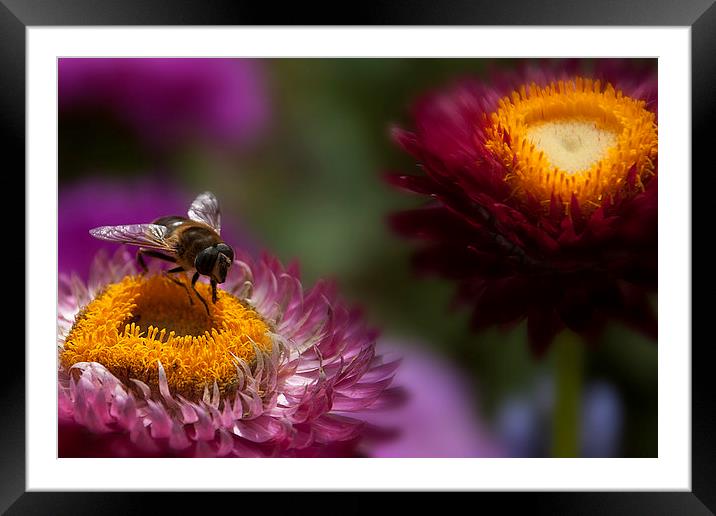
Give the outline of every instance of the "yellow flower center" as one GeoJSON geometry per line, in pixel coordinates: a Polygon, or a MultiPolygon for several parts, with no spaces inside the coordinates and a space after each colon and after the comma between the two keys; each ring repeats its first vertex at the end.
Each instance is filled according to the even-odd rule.
{"type": "Polygon", "coordinates": [[[579,77],[573,80],[552,83],[542,88],[532,84],[500,100],[497,111],[489,115],[486,146],[508,170],[505,179],[512,188],[514,194],[523,197],[532,196],[548,208],[553,198],[568,210],[573,194],[584,210],[591,211],[617,195],[628,196],[642,190],[646,181],[654,175],[658,141],[655,114],[647,110],[645,102],[625,96],[610,85],[579,77]]]}
{"type": "Polygon", "coordinates": [[[211,390],[215,381],[221,392],[226,392],[237,384],[236,357],[250,364],[255,357],[256,349],[267,351],[271,349],[272,343],[268,333],[270,328],[253,309],[247,307],[237,298],[225,292],[219,292],[217,302],[212,304],[210,286],[197,282],[197,288],[209,305],[210,316],[193,292],[191,304],[187,290],[191,292],[190,285],[185,289],[164,275],[125,277],[121,282],[110,285],[81,311],[65,341],[60,357],[61,364],[67,368],[78,362],[99,362],[126,384],[132,378],[140,380],[158,392],[158,361],[163,365],[171,391],[192,397],[200,397],[206,386],[211,390]]]}

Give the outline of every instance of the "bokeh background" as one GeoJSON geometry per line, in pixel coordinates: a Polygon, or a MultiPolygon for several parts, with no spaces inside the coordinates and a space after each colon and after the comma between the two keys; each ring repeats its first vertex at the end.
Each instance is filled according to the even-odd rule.
{"type": "MultiPolygon", "coordinates": [[[[422,201],[389,188],[381,177],[388,170],[412,170],[416,163],[393,145],[388,134],[392,125],[410,126],[409,106],[422,93],[468,76],[485,76],[489,69],[516,67],[515,60],[459,59],[282,59],[260,60],[218,59],[63,59],[59,61],[59,271],[86,277],[94,252],[107,244],[92,240],[86,230],[97,225],[146,222],[163,215],[184,213],[194,195],[206,189],[216,193],[221,202],[227,242],[258,253],[265,249],[286,263],[298,259],[306,285],[324,276],[335,279],[344,297],[362,308],[370,323],[382,329],[380,345],[406,356],[399,378],[413,394],[410,403],[392,419],[415,418],[414,430],[374,453],[379,456],[550,456],[553,401],[553,353],[538,361],[529,354],[524,323],[509,329],[493,329],[475,335],[469,328],[468,312],[452,307],[453,285],[444,280],[416,276],[410,268],[410,244],[392,235],[385,222],[387,213],[419,205],[422,201]]],[[[609,327],[600,342],[584,354],[585,376],[581,395],[580,448],[582,456],[657,457],[657,344],[617,324],[609,327]]]]}

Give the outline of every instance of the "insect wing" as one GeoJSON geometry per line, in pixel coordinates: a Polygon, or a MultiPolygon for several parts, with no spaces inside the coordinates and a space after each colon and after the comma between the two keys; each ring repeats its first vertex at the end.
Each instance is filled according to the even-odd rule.
{"type": "Polygon", "coordinates": [[[220,213],[218,201],[212,192],[204,192],[198,196],[192,203],[188,211],[189,218],[195,221],[204,223],[210,226],[218,233],[220,233],[220,213]]]}
{"type": "Polygon", "coordinates": [[[135,224],[131,225],[101,226],[90,230],[90,234],[96,238],[104,240],[163,250],[172,250],[170,245],[167,244],[164,239],[167,229],[165,226],[154,224],[135,224]]]}

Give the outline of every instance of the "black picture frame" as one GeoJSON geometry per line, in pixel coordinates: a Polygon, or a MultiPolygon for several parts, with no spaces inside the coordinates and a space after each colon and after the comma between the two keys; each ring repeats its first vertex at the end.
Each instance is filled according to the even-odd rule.
{"type": "MultiPolygon", "coordinates": [[[[593,0],[578,3],[568,0],[535,2],[466,0],[443,2],[410,0],[352,3],[350,11],[339,3],[307,5],[303,3],[274,5],[266,2],[173,0],[0,0],[0,69],[3,75],[0,90],[0,113],[5,169],[16,171],[25,169],[25,30],[31,26],[124,25],[484,25],[686,26],[691,28],[692,72],[692,147],[693,169],[713,174],[713,164],[707,169],[707,142],[712,142],[710,130],[716,103],[716,7],[713,0],[593,0]]],[[[622,492],[490,494],[503,510],[528,503],[532,514],[714,514],[716,507],[716,427],[712,397],[714,378],[708,358],[709,340],[695,340],[692,349],[692,488],[690,492],[622,492]]],[[[5,367],[0,377],[0,412],[2,419],[0,442],[0,510],[13,514],[55,514],[140,513],[149,510],[149,494],[25,492],[25,352],[17,345],[13,350],[5,350],[4,359],[14,367],[5,367]]],[[[183,493],[162,496],[163,511],[174,506],[189,509],[191,503],[183,493]]],[[[356,512],[374,505],[368,499],[353,494],[345,502],[346,512],[356,512]]],[[[226,500],[245,510],[247,501],[257,499],[243,494],[241,500],[226,500]]],[[[211,495],[211,506],[233,495],[211,495]]],[[[206,496],[197,501],[206,507],[206,496]]]]}

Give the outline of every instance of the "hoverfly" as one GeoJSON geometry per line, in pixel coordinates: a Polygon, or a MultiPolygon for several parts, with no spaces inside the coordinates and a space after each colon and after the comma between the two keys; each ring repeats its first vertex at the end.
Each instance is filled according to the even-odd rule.
{"type": "MultiPolygon", "coordinates": [[[[234,250],[220,238],[220,213],[218,201],[212,192],[204,192],[197,196],[188,210],[188,217],[176,216],[161,217],[148,224],[135,224],[97,227],[89,231],[92,236],[99,239],[139,246],[136,257],[137,262],[144,272],[148,270],[144,259],[144,255],[176,264],[177,266],[165,272],[170,273],[194,271],[191,283],[193,291],[202,302],[209,314],[209,307],[196,288],[196,283],[201,274],[209,277],[212,290],[212,302],[217,303],[217,284],[223,283],[234,258],[234,250]]],[[[191,293],[183,282],[170,278],[185,289],[192,304],[191,293]]]]}

